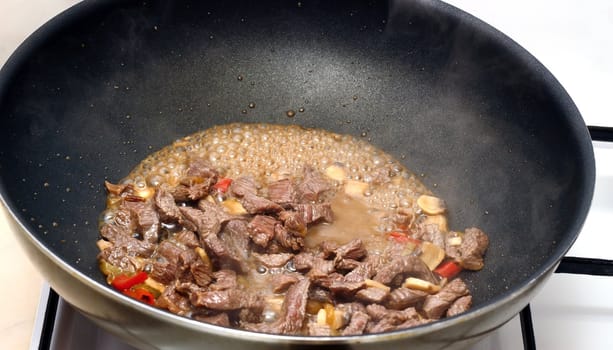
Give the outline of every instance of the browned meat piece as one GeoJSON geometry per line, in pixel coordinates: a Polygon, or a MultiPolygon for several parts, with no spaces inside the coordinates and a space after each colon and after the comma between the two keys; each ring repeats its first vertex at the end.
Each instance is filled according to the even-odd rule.
{"type": "Polygon", "coordinates": [[[459,298],[468,294],[469,292],[467,286],[459,277],[447,283],[438,293],[432,295],[428,295],[423,303],[422,310],[429,319],[438,319],[442,317],[453,302],[459,298]]]}
{"type": "Polygon", "coordinates": [[[446,317],[451,317],[460,314],[469,310],[472,305],[472,297],[471,295],[467,295],[457,299],[449,308],[446,313],[446,317]]]}
{"type": "Polygon", "coordinates": [[[219,205],[213,203],[205,199],[203,199],[198,201],[197,207],[206,214],[209,215],[209,214],[215,217],[222,224],[235,218],[231,215],[230,215],[219,205]]]}
{"type": "Polygon", "coordinates": [[[164,291],[156,300],[156,306],[161,308],[166,309],[173,313],[181,315],[186,315],[191,309],[190,303],[188,298],[184,295],[180,294],[175,290],[174,286],[171,285],[166,287],[164,291]]]}
{"type": "Polygon", "coordinates": [[[361,311],[356,311],[351,314],[351,318],[349,323],[343,330],[341,334],[345,336],[352,335],[358,335],[363,334],[364,330],[365,330],[370,318],[365,312],[361,311]]]}
{"type": "Polygon", "coordinates": [[[275,230],[275,226],[280,222],[274,218],[270,216],[260,215],[256,215],[247,226],[249,234],[253,242],[258,245],[262,247],[266,247],[270,241],[274,238],[275,230]]]}
{"type": "Polygon", "coordinates": [[[283,302],[281,316],[282,314],[280,330],[284,334],[298,334],[302,328],[306,313],[307,298],[309,293],[309,289],[311,284],[308,279],[303,279],[289,287],[283,302]]]}
{"type": "Polygon", "coordinates": [[[235,289],[238,287],[237,274],[232,270],[223,269],[213,273],[214,281],[209,287],[210,290],[220,290],[235,289]]]}
{"type": "Polygon", "coordinates": [[[322,203],[318,204],[292,204],[292,208],[302,216],[304,222],[308,225],[315,224],[321,222],[326,222],[330,223],[333,222],[333,213],[331,207],[329,203],[322,203]]]}
{"type": "Polygon", "coordinates": [[[289,261],[293,258],[294,255],[290,253],[265,254],[263,254],[252,252],[252,256],[254,257],[256,261],[263,265],[267,267],[281,267],[285,265],[289,261]]]}
{"type": "Polygon", "coordinates": [[[302,237],[306,235],[307,231],[307,227],[303,217],[301,213],[296,212],[292,211],[281,211],[278,215],[278,219],[282,221],[285,228],[294,235],[302,237]]]}
{"type": "Polygon", "coordinates": [[[356,294],[356,298],[361,301],[367,303],[371,304],[372,303],[381,304],[387,299],[390,294],[388,290],[382,288],[370,287],[363,289],[359,290],[356,294]]]}
{"type": "Polygon", "coordinates": [[[131,237],[134,230],[135,224],[130,211],[125,205],[121,205],[115,213],[113,218],[111,222],[105,224],[101,229],[101,236],[109,241],[113,243],[126,237],[131,237]]]}
{"type": "Polygon", "coordinates": [[[351,259],[335,259],[334,261],[336,269],[345,271],[352,270],[356,269],[361,264],[359,261],[351,259]]]}
{"type": "Polygon", "coordinates": [[[222,269],[236,269],[242,272],[244,272],[248,270],[246,263],[241,254],[231,247],[229,246],[221,239],[216,235],[209,235],[201,239],[204,245],[209,253],[209,257],[215,260],[222,269]]]}
{"type": "Polygon", "coordinates": [[[208,164],[206,160],[202,159],[192,159],[189,161],[189,165],[184,175],[181,179],[181,183],[188,185],[191,185],[195,183],[200,183],[210,179],[212,183],[216,183],[218,176],[218,172],[208,164]]]}
{"type": "Polygon", "coordinates": [[[247,330],[267,333],[286,334],[300,334],[305,321],[307,300],[311,283],[308,279],[302,279],[291,286],[286,293],[279,318],[275,322],[269,323],[243,323],[242,327],[247,330]]]}
{"type": "Polygon", "coordinates": [[[211,266],[206,264],[201,261],[193,263],[190,267],[190,271],[193,277],[196,284],[202,287],[206,287],[211,283],[213,279],[211,266]]]}
{"type": "Polygon", "coordinates": [[[178,268],[176,263],[171,262],[165,259],[158,259],[152,263],[152,267],[149,276],[153,279],[159,282],[164,284],[168,284],[175,280],[177,276],[177,272],[178,268]]]}
{"type": "Polygon", "coordinates": [[[368,333],[378,333],[411,327],[422,323],[421,318],[415,309],[411,307],[403,310],[389,310],[382,306],[377,304],[371,304],[366,307],[367,313],[374,322],[368,325],[367,328],[368,333]]]}
{"type": "Polygon", "coordinates": [[[154,202],[159,212],[161,220],[165,221],[174,222],[178,222],[182,219],[182,215],[176,203],[174,198],[170,192],[166,190],[166,186],[158,188],[154,196],[154,202]]]}
{"type": "Polygon", "coordinates": [[[156,253],[157,256],[161,256],[170,261],[177,263],[180,255],[185,249],[174,243],[168,240],[165,240],[160,243],[157,248],[156,253]]]}
{"type": "Polygon", "coordinates": [[[467,228],[463,236],[462,242],[460,246],[446,246],[446,254],[458,261],[463,268],[470,270],[478,270],[482,269],[484,265],[483,256],[489,244],[489,238],[484,232],[477,228],[467,228]]]}
{"type": "Polygon", "coordinates": [[[348,272],[345,276],[345,280],[349,282],[363,281],[371,278],[376,274],[377,270],[381,263],[381,259],[380,255],[373,255],[368,256],[362,263],[355,267],[352,271],[348,272]]]}
{"type": "Polygon", "coordinates": [[[308,277],[312,280],[327,277],[333,272],[335,271],[335,269],[333,261],[325,260],[320,257],[314,257],[311,270],[307,273],[307,277],[308,277]]]}
{"type": "Polygon", "coordinates": [[[169,189],[175,201],[180,202],[194,201],[205,197],[209,194],[211,186],[215,183],[210,179],[205,182],[200,183],[196,183],[189,185],[180,184],[173,188],[169,189]]]}
{"type": "Polygon", "coordinates": [[[221,225],[214,212],[204,212],[198,209],[190,207],[180,207],[179,209],[187,221],[191,223],[195,226],[196,230],[200,236],[200,240],[209,235],[215,235],[220,231],[221,225]]]}
{"type": "Polygon", "coordinates": [[[288,249],[292,251],[300,251],[304,245],[304,240],[301,236],[297,236],[290,233],[285,227],[279,224],[275,226],[274,240],[282,247],[288,249]]]}
{"type": "Polygon", "coordinates": [[[416,277],[433,283],[437,283],[436,278],[425,263],[417,256],[396,256],[388,263],[380,267],[373,279],[384,284],[389,285],[397,275],[416,277]]]}
{"type": "Polygon", "coordinates": [[[271,284],[272,284],[274,293],[282,293],[286,291],[289,287],[299,281],[300,279],[297,274],[290,274],[284,273],[282,274],[276,274],[272,276],[271,284]]]}
{"type": "Polygon", "coordinates": [[[231,220],[227,222],[222,231],[220,235],[224,242],[232,241],[234,246],[240,251],[244,252],[242,255],[246,258],[248,254],[247,250],[249,245],[248,221],[240,219],[242,220],[231,220]]]}
{"type": "Polygon", "coordinates": [[[255,181],[252,177],[248,176],[244,176],[233,180],[229,188],[230,193],[239,198],[241,198],[249,194],[253,195],[257,195],[257,185],[255,181]]]}
{"type": "Polygon", "coordinates": [[[276,203],[281,205],[285,205],[291,203],[295,201],[296,194],[294,189],[294,185],[290,179],[282,179],[268,184],[268,199],[276,203]]]}
{"type": "Polygon", "coordinates": [[[336,265],[340,260],[345,259],[361,260],[363,258],[368,254],[363,244],[362,240],[358,239],[354,239],[349,242],[339,247],[334,251],[336,255],[335,260],[336,265]]]}
{"type": "Polygon", "coordinates": [[[251,194],[246,194],[245,196],[240,198],[239,200],[242,205],[249,214],[278,213],[284,209],[278,204],[266,198],[251,194]]]}
{"type": "Polygon", "coordinates": [[[199,307],[206,307],[210,309],[226,311],[244,308],[260,307],[261,301],[258,297],[239,289],[235,289],[203,291],[194,292],[190,294],[190,300],[193,305],[199,307]]]}
{"type": "Polygon", "coordinates": [[[159,216],[155,208],[151,202],[125,202],[124,204],[131,212],[133,218],[134,216],[136,226],[135,231],[141,235],[143,240],[152,243],[157,243],[158,239],[158,233],[160,226],[160,221],[159,216]]]}
{"type": "Polygon", "coordinates": [[[360,290],[365,287],[365,282],[348,282],[344,281],[341,274],[338,279],[333,279],[327,288],[336,296],[346,297],[350,297],[356,294],[360,290]]]}
{"type": "Polygon", "coordinates": [[[445,233],[442,232],[437,224],[427,224],[423,222],[418,224],[416,228],[413,232],[413,238],[419,239],[424,241],[428,241],[445,250],[446,242],[445,237],[445,233]]]}
{"type": "Polygon", "coordinates": [[[228,314],[224,312],[214,315],[207,315],[195,314],[192,316],[195,320],[220,326],[226,327],[230,327],[230,322],[228,314]]]}
{"type": "Polygon", "coordinates": [[[308,299],[310,300],[317,301],[323,303],[333,303],[332,296],[330,291],[321,287],[314,285],[312,285],[311,290],[310,288],[308,299]]]}
{"type": "Polygon", "coordinates": [[[184,245],[189,248],[194,248],[199,246],[199,241],[197,235],[193,232],[185,229],[178,232],[174,235],[174,239],[178,242],[184,245]]]}
{"type": "Polygon", "coordinates": [[[309,252],[302,252],[300,253],[295,255],[293,260],[295,269],[298,271],[303,272],[309,270],[313,267],[314,261],[315,258],[313,254],[309,252]]]}
{"type": "Polygon", "coordinates": [[[305,167],[302,181],[297,185],[297,190],[299,197],[302,202],[316,202],[319,198],[320,194],[330,189],[330,185],[326,179],[317,171],[311,167],[305,167]]]}
{"type": "Polygon", "coordinates": [[[401,287],[391,291],[386,306],[391,309],[400,310],[404,309],[408,307],[420,307],[428,294],[428,293],[422,291],[401,287]]]}
{"type": "Polygon", "coordinates": [[[325,259],[328,259],[334,256],[335,254],[336,249],[339,247],[339,243],[335,241],[327,240],[325,240],[320,243],[321,256],[325,259]]]}

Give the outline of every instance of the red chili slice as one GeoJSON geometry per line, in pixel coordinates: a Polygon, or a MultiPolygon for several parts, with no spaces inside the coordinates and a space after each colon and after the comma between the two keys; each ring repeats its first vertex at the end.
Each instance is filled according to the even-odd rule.
{"type": "Polygon", "coordinates": [[[462,269],[461,266],[454,261],[449,260],[449,261],[442,262],[437,268],[433,270],[436,273],[441,276],[449,279],[450,278],[454,277],[460,273],[462,269]]]}
{"type": "Polygon", "coordinates": [[[228,178],[222,178],[218,180],[212,187],[223,193],[225,193],[228,189],[232,182],[232,179],[228,178]]]}
{"type": "Polygon", "coordinates": [[[119,275],[115,277],[111,283],[113,287],[121,291],[126,290],[136,285],[144,282],[148,278],[148,274],[144,271],[140,271],[131,276],[124,274],[119,275]]]}

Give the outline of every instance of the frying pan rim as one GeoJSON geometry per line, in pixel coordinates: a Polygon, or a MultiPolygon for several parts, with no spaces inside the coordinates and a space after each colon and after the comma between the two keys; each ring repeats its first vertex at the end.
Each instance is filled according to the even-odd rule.
{"type": "MultiPolygon", "coordinates": [[[[24,235],[35,247],[64,271],[70,274],[83,284],[116,302],[135,308],[140,312],[163,321],[169,321],[178,326],[182,326],[200,332],[248,339],[252,341],[307,344],[340,344],[352,339],[358,339],[362,342],[375,342],[415,337],[450,327],[457,323],[462,323],[489,313],[535,287],[540,280],[554,268],[576,240],[583,225],[593,196],[595,173],[593,150],[591,154],[584,154],[586,180],[584,182],[586,193],[591,193],[579,215],[584,220],[578,220],[576,233],[566,239],[565,247],[551,256],[522,284],[514,286],[507,291],[487,300],[484,304],[465,313],[428,324],[403,330],[386,333],[352,336],[317,337],[268,334],[228,328],[200,322],[145,305],[126,296],[96,281],[57,256],[30,231],[5,198],[4,184],[0,181],[0,201],[8,212],[10,217],[20,228],[15,234],[24,235]]],[[[4,88],[8,87],[13,72],[19,69],[34,48],[47,37],[85,15],[90,11],[95,11],[102,6],[106,6],[120,2],[116,0],[105,2],[79,2],[52,18],[27,37],[12,54],[0,70],[0,96],[4,95],[4,88]]],[[[532,60],[531,64],[546,73],[546,86],[556,88],[556,93],[565,94],[564,99],[572,108],[576,109],[571,99],[561,85],[537,59],[512,39],[485,22],[443,1],[438,1],[432,6],[450,16],[461,16],[469,25],[477,26],[493,39],[506,41],[516,54],[520,53],[523,60],[532,60]]],[[[571,126],[578,132],[582,119],[578,117],[571,126]]],[[[582,142],[588,142],[584,135],[582,142]]],[[[585,127],[585,135],[590,135],[585,127]]]]}

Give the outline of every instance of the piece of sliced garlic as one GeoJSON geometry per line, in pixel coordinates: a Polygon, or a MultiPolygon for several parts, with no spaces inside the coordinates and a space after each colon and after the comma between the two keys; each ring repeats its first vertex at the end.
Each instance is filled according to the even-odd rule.
{"type": "Polygon", "coordinates": [[[432,294],[438,292],[441,288],[440,286],[418,278],[413,277],[409,277],[403,282],[402,286],[406,288],[420,290],[432,294]]]}
{"type": "Polygon", "coordinates": [[[346,172],[344,168],[343,167],[339,165],[335,164],[331,165],[325,169],[325,175],[330,178],[336,181],[342,182],[346,177],[346,172]]]}
{"type": "Polygon", "coordinates": [[[97,246],[100,251],[102,251],[113,246],[114,245],[110,242],[103,239],[99,239],[96,243],[97,246]]]}
{"type": "Polygon", "coordinates": [[[377,281],[369,279],[365,279],[365,284],[367,287],[371,287],[378,288],[384,290],[385,290],[388,292],[390,291],[390,287],[377,281]]]}
{"type": "Polygon", "coordinates": [[[248,214],[246,210],[239,201],[234,198],[229,198],[221,203],[221,204],[228,213],[234,215],[241,215],[248,214]]]}
{"type": "Polygon", "coordinates": [[[350,196],[355,197],[360,197],[364,196],[364,193],[368,190],[369,186],[367,183],[355,180],[348,180],[345,185],[344,188],[345,193],[350,196]]]}
{"type": "Polygon", "coordinates": [[[439,215],[427,215],[425,221],[426,224],[434,224],[438,226],[440,231],[444,232],[448,232],[448,225],[446,216],[441,214],[437,214],[439,215]]]}
{"type": "Polygon", "coordinates": [[[317,312],[316,321],[318,325],[322,326],[327,325],[327,314],[325,309],[323,308],[317,312]]]}
{"type": "Polygon", "coordinates": [[[452,246],[458,246],[462,244],[462,237],[458,236],[453,236],[455,237],[449,237],[447,240],[447,245],[452,246]]]}
{"type": "Polygon", "coordinates": [[[427,241],[423,241],[421,245],[421,250],[422,252],[419,257],[429,268],[430,270],[434,270],[443,260],[445,257],[445,252],[443,249],[432,243],[427,241]]]}
{"type": "Polygon", "coordinates": [[[424,213],[430,215],[434,215],[441,214],[445,212],[447,208],[445,201],[437,197],[426,195],[421,195],[417,200],[417,204],[424,213]]]}

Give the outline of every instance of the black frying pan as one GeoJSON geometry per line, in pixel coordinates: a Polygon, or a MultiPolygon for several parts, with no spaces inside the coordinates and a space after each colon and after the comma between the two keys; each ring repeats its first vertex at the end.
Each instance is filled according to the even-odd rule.
{"type": "Polygon", "coordinates": [[[54,288],[71,303],[105,327],[140,347],[185,346],[206,343],[211,347],[334,344],[350,347],[377,346],[434,348],[450,344],[466,345],[508,320],[527,303],[573,243],[583,223],[591,201],[594,179],[594,159],[588,132],[574,104],[556,80],[534,57],[496,30],[449,5],[436,1],[95,1],[78,4],[37,31],[14,53],[0,73],[0,188],[4,202],[13,216],[23,245],[54,288]],[[326,339],[261,335],[200,324],[144,306],[119,295],[107,286],[96,264],[97,219],[105,204],[104,180],[117,181],[148,154],[182,136],[215,125],[238,121],[296,124],[366,137],[373,143],[406,162],[437,195],[446,199],[452,212],[450,227],[480,226],[492,237],[484,271],[464,275],[474,295],[474,310],[460,317],[402,332],[372,336],[326,339]],[[288,119],[286,110],[305,109],[288,119]]]}

